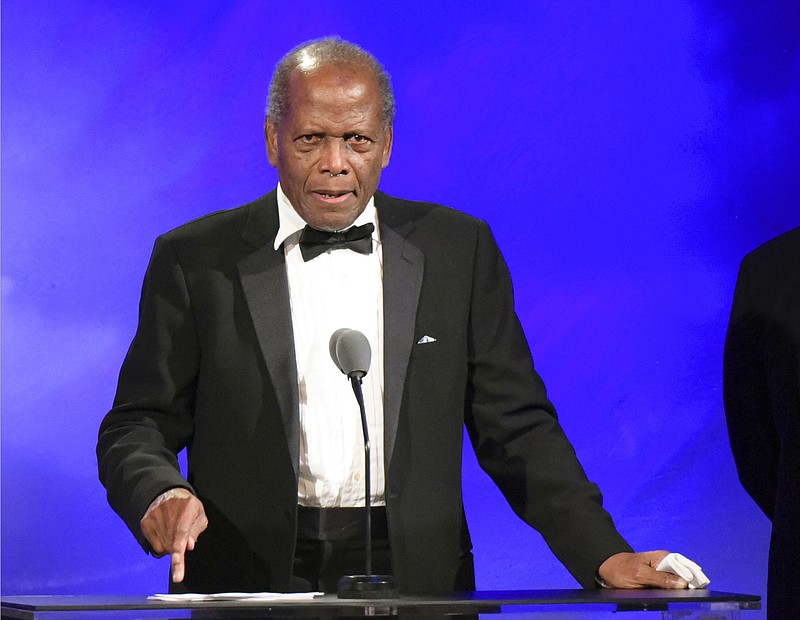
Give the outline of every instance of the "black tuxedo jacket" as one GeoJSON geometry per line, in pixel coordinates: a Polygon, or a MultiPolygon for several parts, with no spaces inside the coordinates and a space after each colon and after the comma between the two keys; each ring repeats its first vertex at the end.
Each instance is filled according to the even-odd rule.
{"type": "MultiPolygon", "coordinates": [[[[192,488],[205,505],[210,525],[187,560],[186,589],[193,591],[290,590],[295,538],[299,439],[297,378],[284,254],[272,248],[278,225],[275,191],[243,207],[203,217],[158,238],[143,285],[138,329],[121,370],[114,406],[101,425],[98,448],[100,474],[112,505],[147,550],[138,523],[152,499],[171,486],[192,488]],[[186,446],[188,453],[188,479],[179,473],[175,455],[186,446]]],[[[483,468],[494,478],[517,514],[543,534],[548,544],[581,584],[592,586],[597,567],[613,553],[630,550],[604,509],[598,488],[586,479],[533,367],[528,345],[514,310],[511,279],[486,223],[443,206],[399,200],[378,192],[376,200],[384,260],[385,436],[386,501],[394,575],[406,593],[474,589],[471,547],[462,505],[461,456],[464,425],[483,468]],[[418,343],[426,335],[436,342],[418,343]]]]}
{"type": "Polygon", "coordinates": [[[740,268],[725,346],[724,367],[724,400],[730,440],[740,479],[744,487],[773,523],[770,547],[768,592],[768,618],[794,618],[800,606],[800,449],[800,227],[763,245],[745,257],[740,268]]]}

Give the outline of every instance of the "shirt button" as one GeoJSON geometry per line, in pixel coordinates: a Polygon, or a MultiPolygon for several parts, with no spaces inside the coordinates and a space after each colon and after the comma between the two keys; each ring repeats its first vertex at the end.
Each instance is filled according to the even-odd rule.
{"type": "Polygon", "coordinates": [[[361,476],[362,477],[360,472],[355,472],[353,476],[354,480],[358,482],[359,481],[361,480],[361,476]]]}

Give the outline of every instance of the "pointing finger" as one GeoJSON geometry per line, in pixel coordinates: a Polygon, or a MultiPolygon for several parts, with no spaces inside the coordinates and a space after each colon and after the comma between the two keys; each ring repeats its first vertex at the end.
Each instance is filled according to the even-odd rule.
{"type": "Polygon", "coordinates": [[[174,552],[171,556],[171,569],[172,581],[175,583],[179,583],[183,580],[185,573],[184,552],[174,552]]]}

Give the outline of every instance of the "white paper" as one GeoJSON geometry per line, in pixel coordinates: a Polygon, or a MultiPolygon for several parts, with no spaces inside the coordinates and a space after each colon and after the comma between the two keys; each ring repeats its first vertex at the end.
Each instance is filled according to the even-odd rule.
{"type": "Polygon", "coordinates": [[[324,594],[320,592],[283,593],[267,592],[228,592],[224,593],[203,594],[197,593],[171,594],[156,594],[148,596],[148,600],[179,603],[192,602],[223,601],[309,601],[324,594]]]}

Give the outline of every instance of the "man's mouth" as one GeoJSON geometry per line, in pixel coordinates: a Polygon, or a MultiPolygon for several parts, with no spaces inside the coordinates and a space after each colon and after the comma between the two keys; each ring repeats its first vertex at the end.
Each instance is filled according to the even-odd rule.
{"type": "Polygon", "coordinates": [[[349,190],[346,191],[342,190],[315,190],[313,193],[324,201],[334,203],[343,201],[353,194],[353,192],[349,190]]]}

